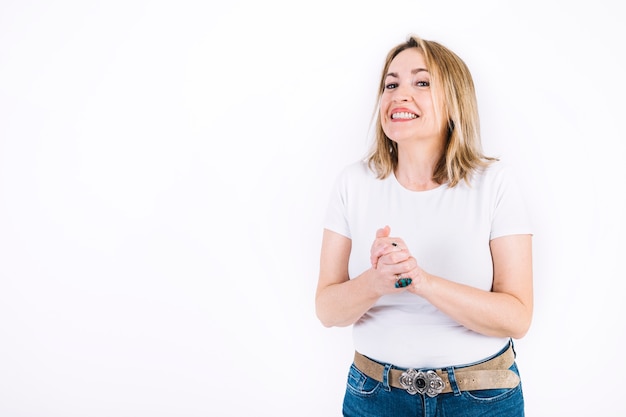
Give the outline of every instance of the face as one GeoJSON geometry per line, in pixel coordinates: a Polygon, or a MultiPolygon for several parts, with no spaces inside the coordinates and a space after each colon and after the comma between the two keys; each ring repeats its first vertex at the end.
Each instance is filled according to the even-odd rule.
{"type": "Polygon", "coordinates": [[[444,131],[442,122],[438,119],[437,114],[442,114],[442,110],[436,113],[431,92],[430,76],[422,54],[418,48],[410,48],[401,52],[392,60],[384,81],[384,90],[381,97],[380,118],[383,130],[388,137],[399,144],[406,141],[442,141],[444,131]]]}

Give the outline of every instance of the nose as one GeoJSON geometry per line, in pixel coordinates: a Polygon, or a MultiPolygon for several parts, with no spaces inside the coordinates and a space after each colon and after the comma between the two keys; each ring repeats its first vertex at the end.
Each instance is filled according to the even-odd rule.
{"type": "Polygon", "coordinates": [[[405,102],[410,100],[411,96],[409,90],[408,92],[408,88],[402,85],[399,85],[394,91],[393,100],[399,102],[405,102]]]}

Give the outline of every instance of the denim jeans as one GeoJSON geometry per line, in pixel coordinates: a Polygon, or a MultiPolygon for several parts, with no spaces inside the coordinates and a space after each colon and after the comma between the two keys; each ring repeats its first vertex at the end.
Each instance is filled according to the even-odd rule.
{"type": "MultiPolygon", "coordinates": [[[[452,367],[448,374],[453,392],[438,395],[432,398],[427,396],[418,394],[412,395],[402,389],[391,387],[386,383],[377,381],[363,374],[352,363],[349,372],[343,406],[343,416],[348,417],[400,417],[404,416],[419,417],[473,417],[477,416],[512,417],[524,417],[524,402],[521,382],[517,387],[510,389],[493,389],[474,391],[460,391],[452,374],[452,367]]],[[[510,369],[519,375],[517,367],[514,362],[510,369]]],[[[391,368],[391,365],[386,365],[386,370],[391,368]]]]}

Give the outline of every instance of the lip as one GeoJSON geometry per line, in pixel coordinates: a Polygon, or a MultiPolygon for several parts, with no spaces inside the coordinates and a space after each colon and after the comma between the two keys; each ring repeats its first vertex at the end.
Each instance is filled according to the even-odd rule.
{"type": "Polygon", "coordinates": [[[415,111],[408,108],[400,107],[392,109],[389,113],[389,119],[393,122],[406,122],[410,121],[415,120],[421,116],[415,111]],[[413,114],[417,116],[415,119],[394,119],[393,120],[392,115],[396,113],[402,113],[400,112],[404,112],[413,114]]]}

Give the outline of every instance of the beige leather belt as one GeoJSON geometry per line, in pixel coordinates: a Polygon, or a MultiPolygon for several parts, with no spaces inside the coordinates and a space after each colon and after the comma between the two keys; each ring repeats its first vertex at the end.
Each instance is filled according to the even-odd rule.
{"type": "MultiPolygon", "coordinates": [[[[520,382],[519,376],[508,368],[514,363],[515,355],[511,344],[505,352],[491,359],[481,363],[464,367],[454,368],[454,376],[460,391],[468,391],[488,389],[496,389],[515,388],[520,382]]],[[[420,393],[433,397],[441,393],[449,393],[453,391],[449,381],[448,372],[444,369],[426,371],[413,369],[401,370],[393,368],[389,370],[388,379],[389,385],[393,387],[407,390],[410,394],[420,393]]],[[[355,351],[354,365],[365,375],[378,381],[383,382],[384,365],[374,361],[355,351]]]]}

